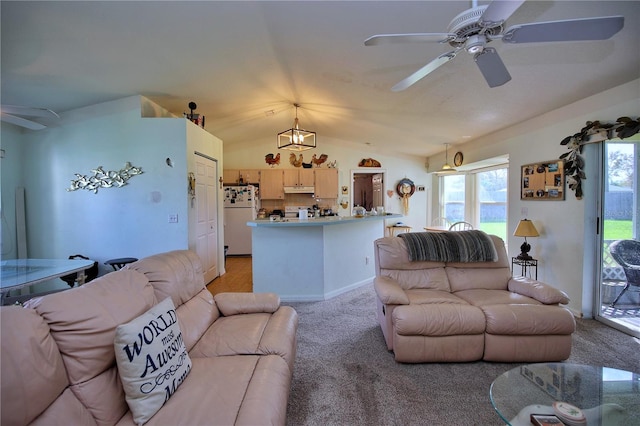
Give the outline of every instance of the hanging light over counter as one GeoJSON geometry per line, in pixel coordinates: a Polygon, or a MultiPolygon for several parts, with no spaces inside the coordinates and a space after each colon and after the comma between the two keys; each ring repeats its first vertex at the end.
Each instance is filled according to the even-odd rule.
{"type": "Polygon", "coordinates": [[[296,109],[296,114],[293,127],[277,134],[278,143],[278,149],[284,149],[294,151],[305,151],[316,147],[316,132],[305,130],[299,128],[299,122],[297,114],[297,110],[300,105],[296,103],[294,105],[296,109]]]}
{"type": "Polygon", "coordinates": [[[450,165],[449,166],[448,159],[448,148],[449,144],[447,142],[445,145],[445,163],[439,171],[435,172],[439,174],[454,173],[458,171],[450,165]]]}

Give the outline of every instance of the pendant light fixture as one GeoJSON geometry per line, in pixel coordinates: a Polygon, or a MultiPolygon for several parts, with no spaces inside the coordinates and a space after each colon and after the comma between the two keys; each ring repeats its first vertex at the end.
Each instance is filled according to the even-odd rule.
{"type": "Polygon", "coordinates": [[[292,128],[277,134],[278,144],[278,149],[284,149],[294,151],[305,151],[316,147],[316,133],[311,131],[304,130],[299,128],[299,122],[297,112],[299,104],[295,103],[296,113],[294,124],[292,128]]]}
{"type": "Polygon", "coordinates": [[[457,172],[457,170],[450,165],[449,166],[448,159],[448,148],[449,144],[445,142],[445,163],[440,170],[439,169],[436,173],[442,174],[451,173],[457,172]]]}

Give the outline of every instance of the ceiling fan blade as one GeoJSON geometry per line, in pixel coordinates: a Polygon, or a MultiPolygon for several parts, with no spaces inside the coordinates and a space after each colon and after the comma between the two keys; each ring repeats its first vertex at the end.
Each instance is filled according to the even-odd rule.
{"type": "Polygon", "coordinates": [[[484,77],[490,87],[497,87],[502,85],[511,80],[511,77],[503,62],[495,49],[491,48],[485,48],[484,51],[479,53],[474,56],[474,60],[484,77]]]}
{"type": "Polygon", "coordinates": [[[0,115],[0,120],[22,127],[27,128],[31,130],[41,130],[47,127],[36,122],[26,119],[2,112],[0,115]]]}
{"type": "Polygon", "coordinates": [[[500,25],[508,19],[526,0],[517,0],[511,1],[497,0],[490,3],[480,18],[479,23],[480,27],[491,27],[500,25]]]}
{"type": "Polygon", "coordinates": [[[444,43],[455,39],[457,35],[449,33],[408,33],[406,34],[387,34],[375,35],[368,38],[364,41],[365,46],[371,46],[383,44],[419,43],[422,42],[435,42],[444,43]]]}
{"type": "Polygon", "coordinates": [[[10,105],[0,105],[0,111],[3,113],[12,114],[20,116],[31,117],[55,118],[59,118],[59,115],[53,111],[49,109],[10,105]]]}
{"type": "Polygon", "coordinates": [[[453,59],[457,55],[458,50],[445,53],[441,55],[424,66],[417,71],[395,85],[390,89],[395,92],[402,91],[414,84],[441,66],[453,59]]]}
{"type": "Polygon", "coordinates": [[[507,43],[555,42],[566,41],[604,40],[611,37],[622,29],[624,25],[624,16],[611,16],[609,17],[603,17],[567,20],[533,23],[513,26],[507,29],[504,34],[502,40],[507,43]]]}

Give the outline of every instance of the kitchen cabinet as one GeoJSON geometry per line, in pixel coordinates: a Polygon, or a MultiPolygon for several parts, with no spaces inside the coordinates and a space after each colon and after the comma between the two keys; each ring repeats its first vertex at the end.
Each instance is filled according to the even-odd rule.
{"type": "Polygon", "coordinates": [[[256,169],[248,169],[242,170],[242,168],[239,172],[239,179],[241,179],[243,184],[260,184],[260,170],[256,169]]]}
{"type": "Polygon", "coordinates": [[[228,185],[237,185],[239,181],[239,175],[240,171],[236,169],[224,169],[223,172],[223,182],[228,185]]]}
{"type": "Polygon", "coordinates": [[[284,169],[284,186],[291,187],[300,187],[304,186],[309,187],[313,187],[315,183],[314,180],[314,169],[295,168],[297,169],[284,169]]]}
{"type": "Polygon", "coordinates": [[[260,199],[284,199],[284,174],[282,169],[262,169],[260,176],[260,199]]]}
{"type": "Polygon", "coordinates": [[[325,169],[315,168],[315,194],[316,198],[338,199],[338,188],[339,184],[338,173],[338,169],[334,168],[329,168],[325,169]]]}

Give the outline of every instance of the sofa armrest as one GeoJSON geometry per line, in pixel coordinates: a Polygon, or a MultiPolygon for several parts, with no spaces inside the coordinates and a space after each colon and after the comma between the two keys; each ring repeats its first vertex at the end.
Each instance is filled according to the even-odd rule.
{"type": "Polygon", "coordinates": [[[568,304],[570,299],[568,297],[566,293],[553,287],[552,286],[527,277],[514,277],[509,280],[508,287],[509,291],[533,298],[547,305],[554,304],[568,304]]]}
{"type": "Polygon", "coordinates": [[[397,282],[387,277],[378,276],[374,278],[374,288],[378,297],[383,304],[388,305],[406,305],[410,303],[407,295],[397,282]]]}
{"type": "Polygon", "coordinates": [[[231,293],[220,293],[214,296],[215,303],[223,316],[228,316],[240,314],[261,313],[272,313],[278,310],[280,304],[280,300],[278,295],[274,293],[231,293]]]}

